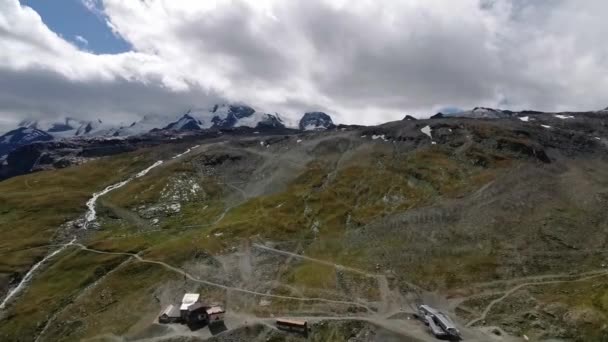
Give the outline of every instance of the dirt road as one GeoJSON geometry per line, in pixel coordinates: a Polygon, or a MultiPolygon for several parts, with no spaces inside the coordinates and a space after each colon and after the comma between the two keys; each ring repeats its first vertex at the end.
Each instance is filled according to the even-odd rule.
{"type": "Polygon", "coordinates": [[[604,271],[606,272],[591,275],[583,276],[581,278],[565,280],[554,280],[534,282],[529,282],[520,284],[506,291],[504,295],[490,302],[487,307],[483,311],[481,316],[468,322],[466,325],[468,327],[472,326],[477,323],[484,320],[495,305],[501,302],[520,289],[528,286],[543,285],[556,284],[574,282],[584,281],[608,275],[608,271],[604,271]]]}

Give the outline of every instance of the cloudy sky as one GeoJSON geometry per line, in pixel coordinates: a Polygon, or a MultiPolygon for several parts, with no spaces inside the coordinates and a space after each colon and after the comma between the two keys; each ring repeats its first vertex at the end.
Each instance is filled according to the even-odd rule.
{"type": "Polygon", "coordinates": [[[604,0],[450,0],[128,0],[0,0],[0,126],[25,118],[50,118],[67,116],[129,122],[144,114],[180,113],[191,107],[203,107],[219,102],[237,101],[247,103],[260,110],[297,117],[307,110],[326,110],[337,122],[371,124],[400,118],[407,114],[424,117],[446,108],[471,108],[475,106],[489,106],[514,109],[563,110],[599,109],[608,106],[608,20],[608,2],[604,0]]]}

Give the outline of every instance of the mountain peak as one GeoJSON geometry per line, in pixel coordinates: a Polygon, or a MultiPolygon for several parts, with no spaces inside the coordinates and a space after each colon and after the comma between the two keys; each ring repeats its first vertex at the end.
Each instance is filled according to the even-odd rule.
{"type": "Polygon", "coordinates": [[[331,117],[327,114],[323,112],[309,112],[305,113],[299,123],[299,128],[302,130],[322,130],[334,128],[335,126],[331,117]]]}
{"type": "Polygon", "coordinates": [[[196,119],[191,115],[192,111],[190,110],[184,114],[178,121],[171,123],[162,129],[168,130],[189,131],[197,130],[201,130],[202,122],[196,119]]]}

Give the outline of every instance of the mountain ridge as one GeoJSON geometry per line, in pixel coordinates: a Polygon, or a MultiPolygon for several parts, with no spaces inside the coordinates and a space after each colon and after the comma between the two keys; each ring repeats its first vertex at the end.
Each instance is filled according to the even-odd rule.
{"type": "Polygon", "coordinates": [[[19,123],[17,128],[28,128],[41,132],[36,139],[30,139],[22,134],[23,140],[19,141],[12,138],[17,131],[12,130],[0,136],[0,158],[6,158],[6,154],[18,147],[34,142],[39,141],[81,139],[93,139],[115,137],[123,138],[146,134],[153,132],[170,131],[180,132],[209,130],[228,129],[240,127],[246,127],[265,130],[272,129],[287,129],[285,122],[278,113],[271,114],[257,111],[248,105],[240,104],[220,104],[207,109],[190,109],[183,114],[175,115],[147,115],[127,126],[123,125],[109,125],[98,119],[90,121],[78,120],[69,117],[57,122],[45,122],[38,120],[24,120],[19,123]]]}

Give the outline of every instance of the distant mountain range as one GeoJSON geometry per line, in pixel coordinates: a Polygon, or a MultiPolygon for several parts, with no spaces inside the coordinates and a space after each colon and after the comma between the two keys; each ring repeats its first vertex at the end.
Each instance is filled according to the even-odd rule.
{"type": "MultiPolygon", "coordinates": [[[[238,104],[222,104],[206,109],[192,109],[183,114],[177,115],[146,115],[142,119],[127,126],[118,126],[106,123],[101,120],[85,121],[72,118],[67,118],[59,122],[48,122],[37,120],[25,120],[19,123],[16,128],[0,136],[0,160],[15,148],[35,142],[39,142],[57,140],[120,137],[127,137],[161,131],[197,131],[211,129],[226,129],[240,127],[248,127],[262,130],[287,128],[283,118],[277,113],[272,114],[260,112],[249,106],[238,104]]],[[[323,130],[335,127],[331,117],[325,113],[319,112],[311,112],[304,115],[301,119],[298,126],[303,130],[323,130]]]]}
{"type": "MultiPolygon", "coordinates": [[[[438,113],[430,118],[453,117],[487,119],[494,119],[516,117],[522,117],[530,115],[539,114],[543,114],[546,112],[531,110],[513,111],[509,110],[505,110],[483,107],[476,107],[471,110],[464,111],[453,113],[438,113]]],[[[594,113],[604,113],[608,114],[608,107],[602,110],[596,111],[594,113]]],[[[574,112],[563,112],[572,114],[574,112]]],[[[553,113],[558,115],[561,113],[553,113]]]]}
{"type": "MultiPolygon", "coordinates": [[[[103,122],[102,120],[86,121],[70,118],[66,118],[59,122],[50,122],[34,120],[25,120],[19,123],[16,128],[0,136],[0,163],[5,159],[7,154],[17,148],[31,143],[38,142],[80,139],[103,139],[110,138],[117,139],[141,135],[153,132],[180,132],[231,129],[241,127],[247,127],[258,130],[266,130],[292,128],[307,131],[323,130],[332,129],[336,127],[330,115],[322,112],[309,112],[304,114],[297,126],[289,127],[279,113],[271,114],[257,111],[252,107],[241,104],[220,104],[207,109],[192,109],[183,114],[175,115],[146,115],[141,119],[127,126],[119,126],[103,122]]],[[[476,107],[471,110],[448,114],[438,113],[430,118],[466,118],[487,119],[518,118],[524,121],[528,121],[528,116],[545,113],[531,110],[517,111],[505,110],[483,107],[476,107]]],[[[572,112],[554,113],[558,118],[567,118],[572,112]]],[[[586,113],[608,114],[608,108],[601,110],[586,113]]],[[[417,120],[413,116],[407,115],[404,120],[417,120]]]]}

